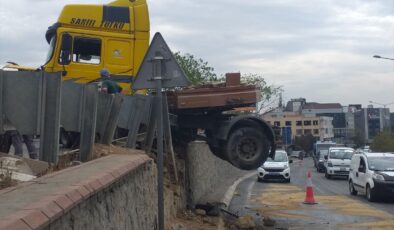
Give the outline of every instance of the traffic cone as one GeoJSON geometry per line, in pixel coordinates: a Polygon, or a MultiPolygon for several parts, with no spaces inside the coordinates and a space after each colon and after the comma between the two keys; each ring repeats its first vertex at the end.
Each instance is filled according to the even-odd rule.
{"type": "Polygon", "coordinates": [[[313,192],[313,188],[311,176],[311,172],[309,169],[307,176],[307,183],[306,194],[305,201],[302,203],[307,204],[318,204],[315,201],[313,192]]]}

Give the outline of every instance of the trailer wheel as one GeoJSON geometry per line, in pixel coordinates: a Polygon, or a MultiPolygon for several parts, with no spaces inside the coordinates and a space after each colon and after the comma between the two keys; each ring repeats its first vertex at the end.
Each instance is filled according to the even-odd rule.
{"type": "Polygon", "coordinates": [[[267,158],[269,154],[270,148],[270,143],[265,134],[261,132],[261,131],[251,127],[240,127],[231,133],[226,145],[227,155],[229,161],[235,166],[241,169],[249,170],[259,168],[267,158]]]}

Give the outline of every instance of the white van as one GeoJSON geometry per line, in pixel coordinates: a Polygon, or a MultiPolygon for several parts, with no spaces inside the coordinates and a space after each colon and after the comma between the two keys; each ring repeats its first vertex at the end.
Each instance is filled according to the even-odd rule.
{"type": "Polygon", "coordinates": [[[343,176],[347,177],[349,175],[350,165],[351,159],[354,153],[355,152],[353,148],[343,147],[330,147],[328,153],[325,157],[326,161],[324,163],[325,169],[326,167],[325,176],[328,180],[329,179],[333,176],[343,176]]]}
{"type": "Polygon", "coordinates": [[[356,154],[352,157],[349,178],[349,190],[352,195],[357,195],[359,192],[365,194],[369,201],[375,201],[379,197],[394,197],[394,153],[375,153],[365,152],[360,154],[356,154]]]}

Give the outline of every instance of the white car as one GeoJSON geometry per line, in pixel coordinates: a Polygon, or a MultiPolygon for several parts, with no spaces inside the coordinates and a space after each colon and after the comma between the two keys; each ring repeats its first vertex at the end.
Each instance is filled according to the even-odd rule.
{"type": "Polygon", "coordinates": [[[281,179],[285,181],[286,182],[290,182],[290,170],[289,163],[293,162],[292,161],[292,160],[289,161],[286,151],[279,150],[275,152],[275,155],[274,159],[270,158],[268,158],[264,164],[260,167],[258,169],[258,181],[263,181],[271,179],[281,179]]]}
{"type": "Polygon", "coordinates": [[[355,195],[359,193],[364,193],[369,201],[375,201],[381,197],[394,197],[394,153],[375,153],[365,152],[360,154],[356,154],[352,157],[349,178],[349,188],[350,194],[355,195]]]}
{"type": "Polygon", "coordinates": [[[343,176],[348,177],[350,168],[350,165],[351,159],[355,152],[353,148],[343,147],[330,147],[327,156],[325,156],[326,161],[324,163],[325,168],[326,168],[325,172],[325,176],[328,180],[329,179],[333,176],[343,176]]]}

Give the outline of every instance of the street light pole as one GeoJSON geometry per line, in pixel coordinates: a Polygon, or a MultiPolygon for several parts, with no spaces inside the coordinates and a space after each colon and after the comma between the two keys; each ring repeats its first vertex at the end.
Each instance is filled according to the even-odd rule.
{"type": "Polygon", "coordinates": [[[369,101],[369,103],[375,104],[383,106],[383,108],[386,108],[386,106],[394,104],[394,102],[384,104],[372,101],[369,101]]]}
{"type": "Polygon", "coordinates": [[[375,55],[372,57],[377,58],[384,59],[393,60],[394,60],[393,58],[389,58],[380,56],[379,55],[375,55]]]}

